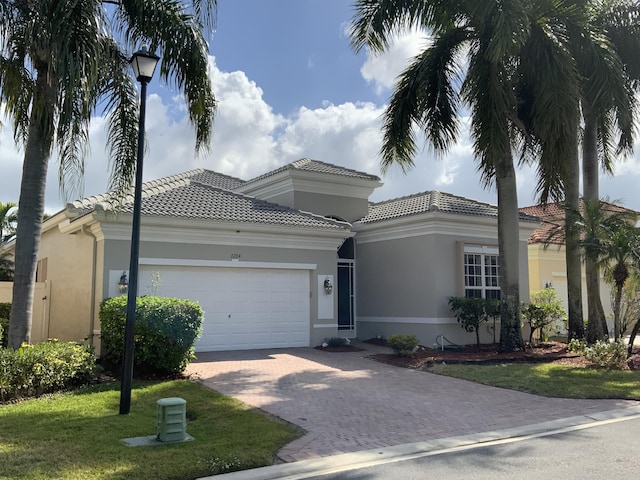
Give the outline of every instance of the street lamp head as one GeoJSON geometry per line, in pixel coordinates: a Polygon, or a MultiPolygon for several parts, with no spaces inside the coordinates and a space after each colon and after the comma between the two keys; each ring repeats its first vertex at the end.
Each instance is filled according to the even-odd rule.
{"type": "Polygon", "coordinates": [[[143,46],[141,49],[133,54],[130,60],[136,79],[140,82],[149,82],[153,76],[157,64],[160,57],[148,51],[147,47],[143,46]]]}

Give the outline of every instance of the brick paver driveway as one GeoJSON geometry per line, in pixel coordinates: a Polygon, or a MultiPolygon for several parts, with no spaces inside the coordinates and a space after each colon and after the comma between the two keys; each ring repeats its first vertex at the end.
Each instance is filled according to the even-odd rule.
{"type": "Polygon", "coordinates": [[[336,454],[522,426],[552,420],[637,405],[637,402],[617,400],[578,400],[547,398],[478,384],[423,372],[389,366],[365,358],[379,348],[364,344],[365,352],[332,353],[306,348],[202,353],[186,372],[197,377],[208,387],[268,412],[305,429],[307,434],[283,448],[278,454],[286,462],[336,454]]]}

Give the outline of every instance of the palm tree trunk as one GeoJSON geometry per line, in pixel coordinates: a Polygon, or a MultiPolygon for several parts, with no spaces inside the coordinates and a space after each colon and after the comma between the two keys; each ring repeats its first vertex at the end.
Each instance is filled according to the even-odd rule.
{"type": "Polygon", "coordinates": [[[498,197],[498,239],[500,256],[501,324],[500,340],[498,350],[502,352],[511,352],[525,349],[521,330],[520,321],[519,272],[519,215],[517,197],[516,178],[512,155],[508,154],[496,164],[496,185],[498,197]]]}
{"type": "MultiPolygon", "coordinates": [[[[599,183],[597,141],[597,119],[593,113],[590,104],[586,98],[582,99],[584,127],[582,159],[583,198],[585,203],[599,200],[599,183]]],[[[597,259],[587,253],[585,260],[585,266],[588,310],[587,315],[588,320],[587,329],[587,342],[591,344],[604,339],[608,336],[608,329],[600,295],[600,270],[597,259]]]]}
{"type": "Polygon", "coordinates": [[[633,354],[633,351],[635,339],[637,335],[640,331],[640,319],[638,319],[635,324],[632,330],[630,335],[628,348],[627,355],[630,356],[633,354]]]}
{"type": "Polygon", "coordinates": [[[621,328],[621,320],[620,316],[621,306],[621,302],[622,294],[624,286],[624,282],[621,284],[616,284],[615,288],[614,305],[614,339],[617,343],[622,335],[621,328]]]}
{"type": "Polygon", "coordinates": [[[568,313],[568,340],[584,338],[584,327],[582,305],[581,264],[579,245],[579,236],[576,226],[579,215],[579,179],[580,171],[577,150],[577,139],[571,143],[575,150],[569,157],[566,166],[564,182],[565,182],[565,253],[567,273],[568,313]]]}
{"type": "Polygon", "coordinates": [[[31,338],[31,329],[34,288],[40,241],[42,218],[44,211],[47,169],[53,136],[55,89],[46,68],[39,68],[37,76],[24,159],[18,213],[18,222],[16,236],[15,269],[8,343],[9,348],[19,348],[23,342],[29,343],[31,338]]]}

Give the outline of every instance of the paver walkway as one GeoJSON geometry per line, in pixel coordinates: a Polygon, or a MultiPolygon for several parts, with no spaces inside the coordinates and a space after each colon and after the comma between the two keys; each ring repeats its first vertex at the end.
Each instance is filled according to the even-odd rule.
{"type": "Polygon", "coordinates": [[[365,358],[381,348],[363,344],[367,351],[342,353],[325,352],[309,348],[202,353],[187,369],[187,373],[197,377],[207,386],[225,395],[231,396],[303,428],[308,432],[279,451],[280,459],[287,462],[429,440],[522,426],[552,420],[638,405],[638,402],[619,400],[584,400],[547,398],[483,385],[424,372],[390,366],[365,358]]]}

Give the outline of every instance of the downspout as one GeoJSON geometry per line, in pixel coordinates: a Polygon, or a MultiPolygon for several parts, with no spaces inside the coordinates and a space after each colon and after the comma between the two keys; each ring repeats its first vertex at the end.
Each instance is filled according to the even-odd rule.
{"type": "Polygon", "coordinates": [[[91,347],[95,347],[94,342],[95,313],[96,285],[97,248],[97,239],[95,235],[83,225],[82,228],[82,232],[93,239],[92,256],[91,294],[90,299],[90,317],[89,334],[88,336],[91,347]]]}

